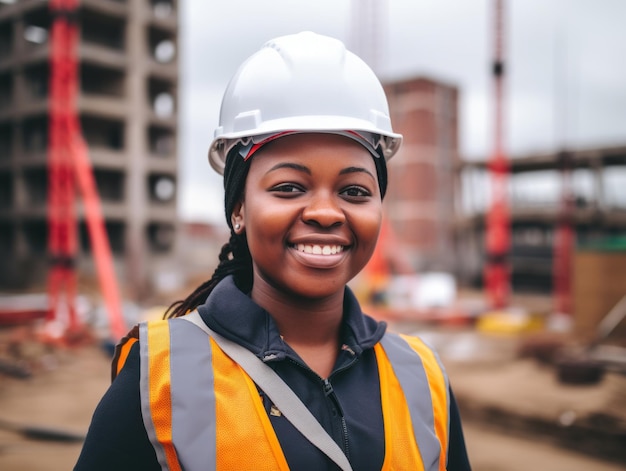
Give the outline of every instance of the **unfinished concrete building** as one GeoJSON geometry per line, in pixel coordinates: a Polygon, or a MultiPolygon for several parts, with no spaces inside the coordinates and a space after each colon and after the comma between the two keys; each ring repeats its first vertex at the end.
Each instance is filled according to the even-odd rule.
{"type": "Polygon", "coordinates": [[[389,163],[389,192],[385,200],[386,214],[398,238],[402,244],[403,255],[416,272],[433,270],[454,272],[455,265],[454,230],[455,191],[454,173],[458,160],[458,91],[456,87],[425,77],[418,77],[386,83],[385,90],[388,98],[392,122],[395,131],[403,134],[404,140],[398,154],[389,163]]]}
{"type": "MultiPolygon", "coordinates": [[[[78,111],[101,201],[104,219],[121,284],[130,289],[145,288],[152,273],[172,256],[176,243],[177,144],[178,20],[176,0],[81,0],[78,15],[80,34],[78,51],[79,81],[78,111]]],[[[47,269],[47,192],[48,94],[51,17],[46,0],[0,0],[0,259],[0,288],[36,286],[44,282],[47,269]]],[[[93,274],[94,270],[82,206],[77,206],[80,249],[78,264],[80,274],[93,274]]]]}

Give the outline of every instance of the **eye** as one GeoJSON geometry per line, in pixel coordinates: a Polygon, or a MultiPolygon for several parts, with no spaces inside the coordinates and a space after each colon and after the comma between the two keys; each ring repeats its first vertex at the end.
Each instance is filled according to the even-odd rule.
{"type": "Polygon", "coordinates": [[[366,198],[372,196],[371,192],[367,189],[363,187],[359,186],[350,186],[341,191],[340,194],[347,197],[356,199],[361,198],[366,198]]]}
{"type": "Polygon", "coordinates": [[[287,196],[296,195],[304,192],[304,189],[299,185],[291,183],[284,183],[271,187],[270,192],[281,194],[285,194],[287,196]]]}

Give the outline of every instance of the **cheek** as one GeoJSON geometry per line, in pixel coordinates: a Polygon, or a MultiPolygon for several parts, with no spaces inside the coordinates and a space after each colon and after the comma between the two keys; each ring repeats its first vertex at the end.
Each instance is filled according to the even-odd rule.
{"type": "Polygon", "coordinates": [[[244,221],[245,221],[246,232],[250,249],[254,246],[263,246],[268,244],[281,243],[284,237],[285,231],[285,226],[286,212],[270,210],[267,205],[261,204],[254,204],[248,206],[244,221]]]}
{"type": "Polygon", "coordinates": [[[363,212],[358,219],[358,222],[354,221],[352,226],[361,244],[365,250],[373,251],[377,241],[382,222],[382,212],[381,208],[371,209],[370,209],[363,212]]]}

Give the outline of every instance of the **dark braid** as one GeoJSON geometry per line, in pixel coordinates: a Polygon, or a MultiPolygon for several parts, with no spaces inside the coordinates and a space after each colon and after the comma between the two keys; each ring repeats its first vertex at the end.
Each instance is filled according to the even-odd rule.
{"type": "Polygon", "coordinates": [[[184,300],[179,300],[171,304],[164,315],[164,318],[171,318],[183,316],[205,302],[208,296],[219,282],[227,276],[233,275],[237,286],[244,292],[249,292],[252,287],[252,261],[245,234],[236,234],[233,229],[231,218],[234,207],[242,198],[249,166],[238,154],[239,149],[235,148],[229,155],[227,159],[224,173],[225,211],[226,220],[231,230],[230,240],[222,247],[219,256],[219,263],[211,278],[199,286],[184,300]]]}
{"type": "Polygon", "coordinates": [[[219,263],[210,279],[197,287],[186,299],[177,301],[172,304],[165,313],[164,318],[171,318],[183,316],[190,311],[192,311],[205,302],[207,297],[217,284],[226,276],[233,275],[237,286],[244,292],[249,292],[252,287],[252,261],[245,236],[236,234],[232,231],[229,242],[223,245],[219,255],[219,263]]]}

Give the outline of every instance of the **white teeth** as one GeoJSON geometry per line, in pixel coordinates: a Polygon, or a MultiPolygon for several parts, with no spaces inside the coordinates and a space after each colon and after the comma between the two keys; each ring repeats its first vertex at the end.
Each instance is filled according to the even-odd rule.
{"type": "Polygon", "coordinates": [[[340,253],[343,251],[343,246],[335,245],[323,245],[325,246],[317,245],[313,245],[297,244],[297,250],[308,254],[324,255],[328,255],[340,253]]]}

